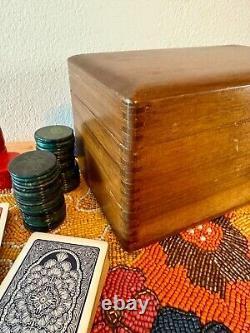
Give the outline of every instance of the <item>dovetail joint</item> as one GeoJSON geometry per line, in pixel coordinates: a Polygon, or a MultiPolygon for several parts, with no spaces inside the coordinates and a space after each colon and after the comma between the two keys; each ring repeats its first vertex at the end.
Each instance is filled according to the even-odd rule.
{"type": "Polygon", "coordinates": [[[121,204],[122,210],[121,212],[122,218],[125,222],[125,223],[129,221],[131,217],[135,214],[136,210],[135,204],[132,205],[132,200],[134,195],[140,191],[137,189],[135,189],[134,178],[134,174],[141,169],[137,166],[138,157],[138,153],[135,146],[138,141],[142,138],[141,131],[142,126],[143,128],[142,116],[145,112],[145,110],[149,107],[144,105],[140,105],[130,100],[124,99],[122,105],[122,116],[123,124],[121,129],[122,133],[122,139],[121,158],[120,162],[121,168],[121,184],[122,200],[121,204]]]}

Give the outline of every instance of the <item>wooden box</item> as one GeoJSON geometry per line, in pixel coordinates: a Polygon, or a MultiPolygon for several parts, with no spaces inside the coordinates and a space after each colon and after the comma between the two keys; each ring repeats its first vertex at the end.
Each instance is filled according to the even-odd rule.
{"type": "Polygon", "coordinates": [[[76,134],[80,153],[84,144],[87,180],[124,248],[130,250],[139,248],[200,221],[217,215],[227,210],[245,203],[250,199],[250,48],[242,46],[213,47],[155,50],[79,55],[69,58],[69,73],[76,134]]]}

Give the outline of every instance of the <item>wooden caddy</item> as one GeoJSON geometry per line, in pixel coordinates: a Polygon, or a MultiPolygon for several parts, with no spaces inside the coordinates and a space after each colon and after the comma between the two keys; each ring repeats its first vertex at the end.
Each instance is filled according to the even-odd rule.
{"type": "Polygon", "coordinates": [[[250,48],[241,46],[212,47],[138,51],[79,55],[69,58],[69,73],[76,134],[80,156],[85,150],[85,159],[87,180],[125,250],[137,249],[177,231],[247,202],[250,197],[250,48]]]}

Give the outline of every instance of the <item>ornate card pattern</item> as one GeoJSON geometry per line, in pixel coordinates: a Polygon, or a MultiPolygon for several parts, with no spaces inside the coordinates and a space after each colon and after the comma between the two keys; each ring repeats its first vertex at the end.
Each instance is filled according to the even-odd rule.
{"type": "Polygon", "coordinates": [[[95,247],[43,240],[35,240],[7,289],[0,302],[0,333],[17,333],[21,332],[38,333],[72,333],[77,332],[78,327],[99,253],[99,248],[95,247]]]}

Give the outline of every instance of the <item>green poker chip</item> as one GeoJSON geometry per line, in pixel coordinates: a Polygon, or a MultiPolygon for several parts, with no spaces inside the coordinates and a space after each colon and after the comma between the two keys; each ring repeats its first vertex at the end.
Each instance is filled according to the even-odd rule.
{"type": "Polygon", "coordinates": [[[57,183],[58,180],[60,180],[60,172],[59,168],[57,168],[54,173],[49,176],[46,179],[45,177],[42,179],[39,178],[30,180],[31,179],[26,180],[22,180],[22,181],[12,178],[13,184],[14,187],[17,188],[36,191],[41,188],[44,188],[53,184],[53,185],[57,183]]]}
{"type": "Polygon", "coordinates": [[[40,182],[29,184],[31,183],[21,184],[14,181],[13,182],[13,188],[21,192],[27,193],[28,192],[39,192],[44,191],[50,188],[51,189],[55,188],[55,187],[60,185],[61,179],[61,174],[59,171],[58,174],[52,179],[47,180],[49,181],[44,182],[40,182]]]}
{"type": "Polygon", "coordinates": [[[13,180],[32,180],[38,178],[36,177],[41,177],[55,170],[57,161],[55,155],[50,152],[46,151],[32,151],[30,152],[24,153],[18,156],[10,163],[9,167],[9,171],[11,175],[13,180]]]}
{"type": "Polygon", "coordinates": [[[58,166],[60,169],[62,173],[65,170],[73,170],[71,169],[77,168],[77,163],[75,159],[70,159],[70,160],[59,162],[58,161],[58,166]]]}
{"type": "Polygon", "coordinates": [[[73,131],[70,127],[61,125],[55,125],[51,126],[47,126],[39,129],[35,132],[35,138],[36,142],[53,143],[59,143],[71,140],[74,140],[74,135],[73,131]]]}
{"type": "Polygon", "coordinates": [[[60,223],[65,217],[66,212],[64,196],[64,190],[60,167],[59,166],[55,155],[48,151],[43,151],[37,150],[31,152],[25,153],[19,156],[11,162],[9,169],[12,179],[13,191],[16,201],[24,219],[24,224],[28,229],[33,230],[47,231],[60,223]]]}
{"type": "Polygon", "coordinates": [[[66,153],[66,154],[70,155],[74,154],[74,144],[70,146],[66,146],[62,148],[58,148],[53,146],[54,147],[46,146],[42,146],[38,144],[36,144],[36,148],[37,150],[53,152],[52,153],[59,157],[66,153]]]}
{"type": "Polygon", "coordinates": [[[51,201],[56,198],[58,199],[59,196],[63,195],[63,187],[61,187],[57,189],[57,190],[50,193],[44,194],[34,195],[30,196],[26,195],[19,195],[14,189],[14,194],[16,201],[20,204],[27,205],[25,206],[41,205],[43,204],[44,205],[49,201],[51,201]]]}
{"type": "Polygon", "coordinates": [[[64,141],[59,142],[55,141],[46,142],[38,138],[36,138],[36,143],[39,147],[43,148],[60,149],[72,149],[74,146],[75,142],[75,138],[73,137],[69,139],[64,141]]]}
{"type": "Polygon", "coordinates": [[[72,178],[70,182],[68,181],[63,184],[64,192],[65,193],[71,192],[73,190],[79,186],[80,182],[80,176],[77,180],[77,178],[73,179],[72,178]]]}
{"type": "Polygon", "coordinates": [[[22,212],[23,219],[24,221],[24,225],[28,230],[35,231],[39,231],[46,232],[53,229],[63,222],[66,216],[66,207],[64,203],[58,210],[56,210],[49,214],[42,214],[38,216],[31,216],[26,214],[22,212]]]}
{"type": "Polygon", "coordinates": [[[65,193],[70,191],[74,189],[79,185],[80,181],[80,177],[79,168],[74,155],[74,146],[75,140],[73,131],[70,127],[58,125],[53,126],[49,126],[41,128],[36,131],[34,136],[36,141],[36,147],[38,151],[47,151],[54,154],[56,158],[58,167],[61,173],[61,177],[64,191],[65,193]]]}
{"type": "Polygon", "coordinates": [[[49,214],[52,212],[53,212],[59,208],[64,204],[64,198],[62,195],[61,198],[55,198],[54,200],[41,204],[30,205],[26,205],[22,203],[19,202],[19,207],[21,211],[30,216],[38,216],[42,214],[49,214]]]}

